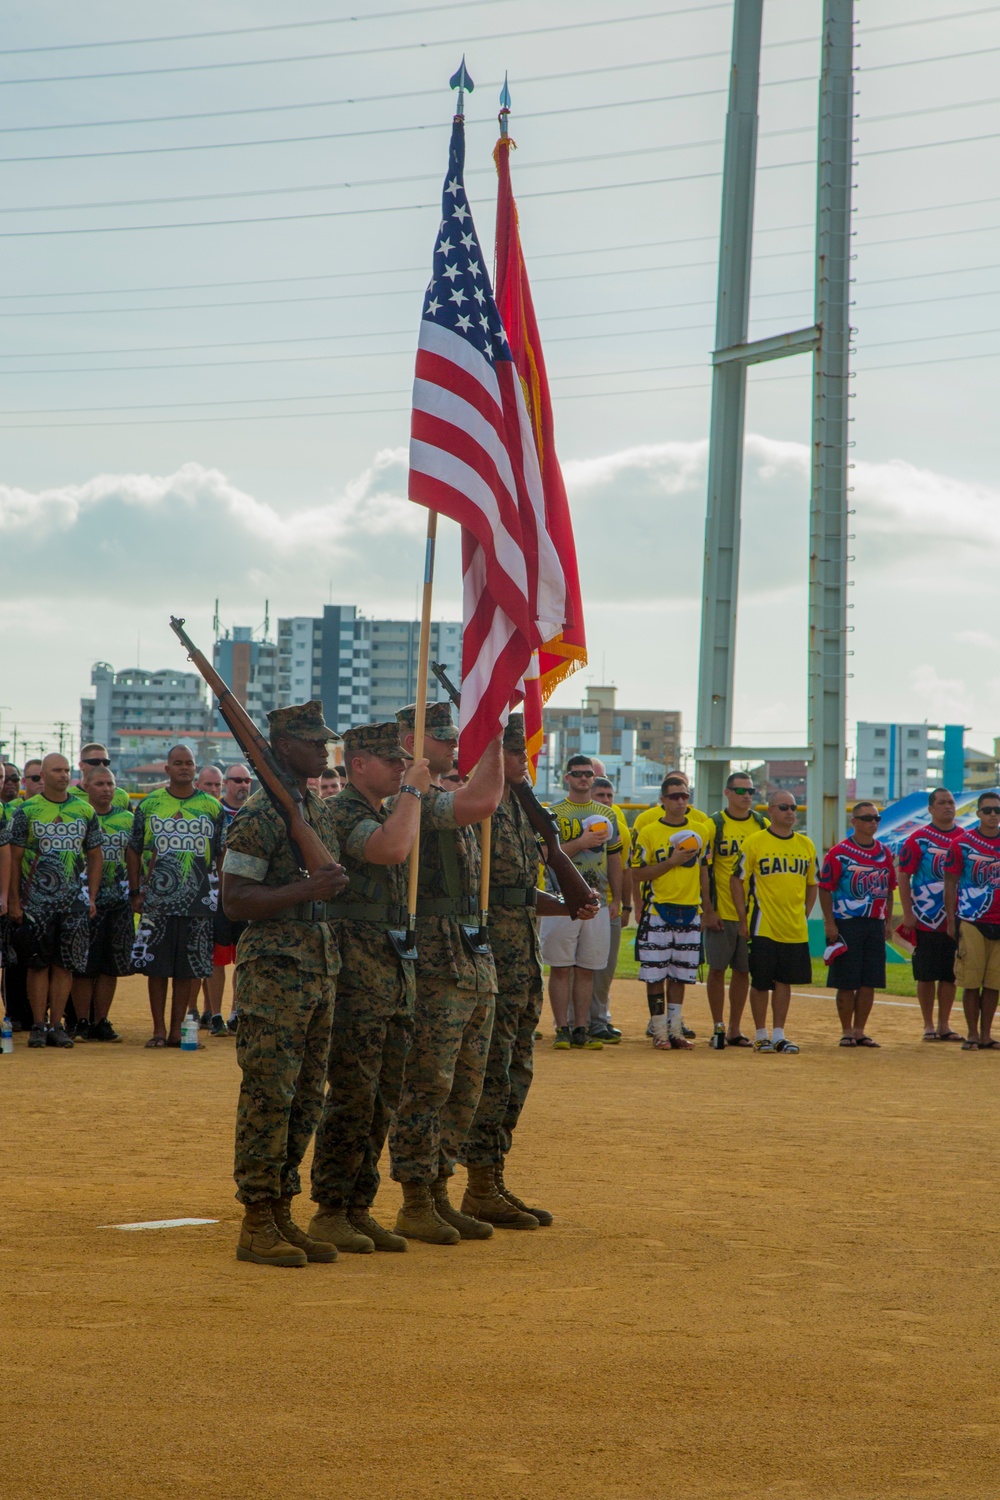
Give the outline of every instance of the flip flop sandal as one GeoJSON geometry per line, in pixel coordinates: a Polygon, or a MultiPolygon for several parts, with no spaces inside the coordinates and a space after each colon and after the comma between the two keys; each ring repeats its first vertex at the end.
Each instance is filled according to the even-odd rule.
{"type": "Polygon", "coordinates": [[[940,1035],[935,1031],[925,1031],[922,1038],[923,1042],[931,1042],[931,1043],[946,1039],[946,1037],[940,1035]]]}
{"type": "Polygon", "coordinates": [[[938,1034],[938,1040],[945,1042],[961,1042],[963,1039],[959,1033],[950,1030],[942,1034],[938,1034]]]}
{"type": "Polygon", "coordinates": [[[144,1045],[146,1050],[164,1048],[167,1044],[166,1038],[157,1036],[152,1036],[144,1045]]]}
{"type": "Polygon", "coordinates": [[[980,1050],[979,1043],[974,1041],[966,1040],[961,1043],[962,1050],[980,1050]]]}
{"type": "Polygon", "coordinates": [[[741,1034],[735,1037],[726,1037],[726,1043],[727,1047],[739,1047],[752,1049],[753,1044],[752,1040],[741,1034]]]}
{"type": "Polygon", "coordinates": [[[979,1050],[991,1050],[1000,1047],[1000,1043],[996,1040],[992,1039],[986,1042],[979,1042],[979,1050]]]}
{"type": "Polygon", "coordinates": [[[853,1037],[846,1036],[842,1036],[839,1043],[839,1047],[854,1047],[858,1045],[856,1041],[853,1037]]]}
{"type": "Polygon", "coordinates": [[[879,1048],[880,1044],[865,1034],[860,1037],[855,1039],[857,1047],[872,1048],[879,1048]]]}

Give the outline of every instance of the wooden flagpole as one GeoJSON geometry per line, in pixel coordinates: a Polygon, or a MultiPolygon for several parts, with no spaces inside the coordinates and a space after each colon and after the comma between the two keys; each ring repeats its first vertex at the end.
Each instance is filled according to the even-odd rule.
{"type": "MultiPolygon", "coordinates": [[[[433,510],[428,510],[423,591],[419,642],[414,724],[413,759],[420,759],[424,752],[432,597],[438,513],[433,510]]],[[[415,947],[417,897],[419,876],[420,830],[420,809],[418,805],[417,828],[410,856],[407,908],[408,912],[408,947],[415,947]]]]}

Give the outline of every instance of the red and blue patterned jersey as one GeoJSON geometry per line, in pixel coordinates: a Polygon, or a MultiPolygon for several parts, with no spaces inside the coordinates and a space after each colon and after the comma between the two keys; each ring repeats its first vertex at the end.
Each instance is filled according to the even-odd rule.
{"type": "Polygon", "coordinates": [[[819,887],[833,893],[833,914],[835,918],[867,917],[884,920],[889,894],[895,889],[896,879],[892,856],[883,844],[876,839],[871,846],[862,846],[849,836],[831,849],[824,860],[818,883],[819,887]]]}
{"type": "Polygon", "coordinates": [[[917,927],[922,930],[933,931],[943,928],[945,921],[943,892],[946,857],[952,845],[962,832],[961,827],[956,826],[949,830],[943,830],[927,825],[916,830],[905,840],[898,853],[898,868],[910,877],[911,903],[917,927]]]}
{"type": "Polygon", "coordinates": [[[945,862],[945,873],[958,875],[957,911],[959,918],[972,922],[979,921],[1000,925],[1000,837],[986,837],[975,829],[965,829],[952,844],[945,862]]]}

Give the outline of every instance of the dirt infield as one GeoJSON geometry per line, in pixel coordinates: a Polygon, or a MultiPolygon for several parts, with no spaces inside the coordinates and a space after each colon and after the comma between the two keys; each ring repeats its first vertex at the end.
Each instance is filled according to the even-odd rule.
{"type": "MultiPolygon", "coordinates": [[[[230,1143],[237,1076],[231,1041],[209,1040],[198,1055],[140,1050],[148,1030],[141,983],[128,980],[114,1016],[128,1044],[30,1053],[19,1036],[14,1057],[0,1059],[4,1180],[2,1228],[3,1493],[7,1500],[135,1500],[139,1497],[467,1499],[780,1497],[791,1500],[995,1497],[1000,1436],[997,1352],[1000,1056],[920,1043],[919,1012],[903,1003],[876,1007],[872,1023],[882,1051],[839,1050],[830,999],[794,999],[788,1032],[804,1047],[798,1058],[709,1051],[702,991],[688,1007],[700,1039],[693,1054],[651,1052],[639,984],[618,982],[614,1012],[628,1039],[603,1053],[558,1053],[540,1044],[536,1084],[507,1174],[516,1190],[555,1211],[553,1228],[472,1243],[279,1271],[236,1263],[230,1143]],[[132,1233],[101,1226],[178,1216],[219,1219],[217,1225],[132,1233]]],[[[379,1199],[384,1218],[393,1218],[399,1190],[387,1181],[379,1199]]]]}

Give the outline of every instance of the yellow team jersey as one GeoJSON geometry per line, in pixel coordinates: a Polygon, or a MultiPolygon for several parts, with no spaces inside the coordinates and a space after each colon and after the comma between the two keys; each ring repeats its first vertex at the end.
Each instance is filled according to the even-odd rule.
{"type": "MultiPolygon", "coordinates": [[[[718,915],[725,920],[737,921],[737,913],[731,897],[730,880],[736,869],[742,843],[762,829],[752,813],[743,819],[735,819],[726,811],[721,811],[722,827],[720,836],[716,827],[715,818],[711,819],[713,844],[713,870],[715,886],[715,904],[718,915]]],[[[767,819],[764,826],[770,826],[767,819]]]]}
{"type": "Polygon", "coordinates": [[[629,849],[631,834],[624,813],[615,803],[609,809],[616,821],[623,851],[629,849]]]}
{"type": "Polygon", "coordinates": [[[651,882],[653,902],[701,908],[701,866],[710,864],[712,856],[711,840],[707,836],[704,815],[688,812],[682,825],[665,824],[661,808],[659,820],[648,820],[640,830],[633,830],[633,842],[630,862],[633,867],[658,864],[668,857],[678,836],[693,835],[691,859],[663,873],[651,882]]]}
{"type": "Polygon", "coordinates": [[[744,882],[748,893],[749,935],[769,938],[782,943],[801,943],[809,941],[805,905],[807,888],[816,885],[816,852],[814,844],[806,835],[796,832],[782,838],[769,828],[758,832],[743,841],[736,872],[744,882]]]}

